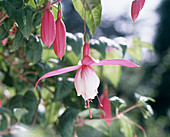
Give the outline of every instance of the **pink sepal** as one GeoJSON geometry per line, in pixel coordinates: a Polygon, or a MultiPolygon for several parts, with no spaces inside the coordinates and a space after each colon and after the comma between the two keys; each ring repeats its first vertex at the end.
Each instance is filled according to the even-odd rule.
{"type": "Polygon", "coordinates": [[[139,0],[135,0],[132,2],[131,11],[131,16],[134,22],[135,22],[135,21],[139,14],[141,7],[141,2],[139,0]]]}
{"type": "Polygon", "coordinates": [[[111,104],[107,95],[108,92],[106,88],[103,92],[103,93],[100,97],[101,104],[103,105],[102,107],[99,103],[99,109],[103,110],[105,114],[106,115],[100,114],[101,118],[110,118],[109,120],[105,120],[108,126],[110,126],[111,123],[111,104]]]}
{"type": "Polygon", "coordinates": [[[145,0],[139,0],[141,4],[140,5],[140,9],[141,11],[145,3],[145,0]]]}
{"type": "Polygon", "coordinates": [[[61,60],[65,52],[66,40],[66,31],[65,26],[62,20],[60,19],[59,18],[56,22],[56,36],[53,44],[53,48],[56,55],[57,56],[58,56],[61,60]]]}
{"type": "Polygon", "coordinates": [[[121,59],[109,59],[107,60],[103,60],[98,62],[100,63],[96,63],[96,62],[90,65],[92,66],[96,66],[109,65],[119,65],[127,67],[139,67],[139,66],[127,60],[121,59]]]}
{"type": "Polygon", "coordinates": [[[42,79],[54,76],[69,72],[80,68],[82,66],[80,65],[76,66],[67,67],[55,70],[47,73],[40,78],[36,83],[35,87],[35,89],[40,80],[42,80],[42,79]]]}
{"type": "Polygon", "coordinates": [[[53,14],[50,10],[46,10],[43,15],[41,27],[41,38],[44,44],[48,47],[50,47],[54,41],[55,39],[56,33],[56,29],[55,22],[53,14]]]}

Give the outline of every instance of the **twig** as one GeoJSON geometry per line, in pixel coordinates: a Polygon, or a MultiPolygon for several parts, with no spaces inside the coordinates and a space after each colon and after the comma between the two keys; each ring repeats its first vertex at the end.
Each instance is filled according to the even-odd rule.
{"type": "Polygon", "coordinates": [[[39,97],[37,106],[35,114],[32,122],[31,127],[32,128],[36,121],[37,116],[38,112],[38,108],[41,101],[41,97],[40,90],[37,88],[36,87],[38,94],[39,97]]]}
{"type": "Polygon", "coordinates": [[[143,132],[144,136],[146,136],[146,133],[143,127],[136,123],[128,119],[122,118],[123,119],[129,123],[129,122],[135,125],[136,126],[143,132]]]}
{"type": "Polygon", "coordinates": [[[142,105],[136,104],[127,109],[121,112],[115,116],[111,118],[107,118],[97,119],[93,119],[81,121],[77,124],[76,122],[75,126],[81,126],[85,124],[87,122],[95,121],[104,120],[112,120],[119,119],[121,115],[122,115],[132,110],[137,107],[140,107],[142,105]]]}
{"type": "Polygon", "coordinates": [[[54,2],[50,5],[52,5],[61,1],[63,0],[58,0],[54,2]]]}
{"type": "Polygon", "coordinates": [[[6,18],[9,16],[7,15],[9,14],[5,13],[0,20],[0,23],[6,18]]]}

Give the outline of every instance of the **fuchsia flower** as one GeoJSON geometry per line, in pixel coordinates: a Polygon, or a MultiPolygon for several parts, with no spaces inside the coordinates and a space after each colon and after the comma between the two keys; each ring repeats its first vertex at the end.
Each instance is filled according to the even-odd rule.
{"type": "MultiPolygon", "coordinates": [[[[111,108],[111,104],[108,97],[108,91],[106,88],[103,92],[103,93],[100,97],[101,104],[99,105],[99,109],[103,110],[105,114],[106,115],[100,114],[101,118],[111,118],[111,108]],[[101,105],[102,103],[102,107],[101,105]]],[[[110,120],[106,120],[107,125],[110,126],[111,122],[111,119],[110,120]]]]}
{"type": "Polygon", "coordinates": [[[47,4],[46,9],[43,15],[41,26],[41,38],[44,44],[48,47],[50,47],[54,41],[56,33],[56,29],[54,17],[52,12],[50,11],[51,3],[50,1],[47,1],[47,4]]]}
{"type": "Polygon", "coordinates": [[[8,38],[6,38],[0,42],[4,45],[6,45],[8,41],[8,38]]]}
{"type": "Polygon", "coordinates": [[[100,81],[96,73],[91,66],[95,66],[110,65],[120,65],[128,67],[137,67],[139,66],[129,61],[122,59],[111,59],[107,60],[97,61],[93,59],[89,56],[89,45],[87,42],[84,44],[83,51],[83,59],[82,59],[80,64],[76,66],[72,66],[59,69],[49,72],[42,76],[37,82],[35,86],[36,87],[40,80],[53,76],[58,75],[72,71],[78,69],[77,74],[76,72],[75,80],[74,82],[77,93],[78,96],[82,96],[85,102],[85,108],[88,105],[86,103],[88,103],[89,113],[90,118],[92,117],[90,109],[90,105],[89,102],[90,100],[95,98],[96,95],[98,98],[97,93],[98,93],[97,89],[99,86],[100,81]]]}
{"type": "Polygon", "coordinates": [[[131,11],[131,15],[134,22],[137,18],[139,14],[139,13],[142,9],[144,5],[145,1],[146,0],[135,0],[132,2],[131,11]]]}
{"type": "Polygon", "coordinates": [[[141,11],[144,5],[145,1],[145,0],[139,0],[140,2],[140,9],[141,11]]]}
{"type": "Polygon", "coordinates": [[[139,0],[135,0],[132,2],[131,11],[131,16],[134,22],[135,22],[135,21],[139,14],[141,8],[141,4],[139,0]]]}
{"type": "Polygon", "coordinates": [[[61,5],[59,2],[58,9],[59,9],[58,11],[56,23],[56,35],[55,40],[53,44],[54,51],[57,57],[58,56],[62,61],[62,58],[65,52],[66,40],[66,31],[65,26],[62,20],[61,21],[62,13],[61,9],[61,5]]]}

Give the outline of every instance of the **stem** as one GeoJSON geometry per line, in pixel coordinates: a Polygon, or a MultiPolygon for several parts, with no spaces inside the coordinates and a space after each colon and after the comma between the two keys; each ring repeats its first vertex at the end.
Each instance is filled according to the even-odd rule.
{"type": "Polygon", "coordinates": [[[142,105],[136,104],[127,109],[118,114],[119,115],[125,114],[126,113],[137,107],[140,107],[142,105]]]}
{"type": "Polygon", "coordinates": [[[7,15],[9,14],[5,13],[0,20],[0,23],[6,18],[9,16],[7,15]]]}
{"type": "Polygon", "coordinates": [[[143,127],[136,123],[128,119],[122,118],[123,119],[129,123],[130,122],[136,126],[143,132],[144,136],[146,136],[146,132],[143,127]]]}
{"type": "Polygon", "coordinates": [[[50,5],[52,5],[61,1],[63,0],[58,0],[54,2],[50,5]]]}
{"type": "Polygon", "coordinates": [[[37,88],[36,88],[38,92],[38,96],[39,96],[38,102],[36,110],[33,121],[32,122],[31,128],[32,128],[36,121],[37,116],[38,112],[38,108],[41,101],[41,97],[40,90],[37,88]]]}
{"type": "Polygon", "coordinates": [[[127,109],[119,113],[115,116],[111,118],[107,118],[97,119],[85,120],[80,122],[80,123],[74,125],[77,126],[81,126],[85,124],[87,122],[92,121],[105,120],[113,120],[121,118],[120,117],[120,115],[122,115],[132,110],[137,107],[140,107],[142,105],[136,104],[127,109]]]}

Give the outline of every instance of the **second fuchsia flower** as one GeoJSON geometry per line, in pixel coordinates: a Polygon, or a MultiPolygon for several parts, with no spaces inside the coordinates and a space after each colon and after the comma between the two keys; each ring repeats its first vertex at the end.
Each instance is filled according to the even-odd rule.
{"type": "Polygon", "coordinates": [[[44,44],[48,47],[50,47],[53,43],[55,39],[56,33],[56,29],[54,17],[52,12],[50,11],[51,3],[50,1],[47,1],[47,4],[46,9],[43,15],[41,26],[41,38],[44,44]]]}
{"type": "Polygon", "coordinates": [[[134,20],[134,23],[137,18],[139,14],[139,13],[142,9],[144,5],[145,1],[146,0],[135,0],[132,2],[131,11],[131,15],[133,22],[134,20]]]}
{"type": "Polygon", "coordinates": [[[54,51],[57,57],[58,56],[61,60],[65,52],[66,40],[66,31],[65,26],[62,20],[61,21],[62,14],[61,7],[61,3],[59,2],[58,6],[58,10],[57,19],[55,25],[56,23],[56,35],[53,45],[54,51]]]}
{"type": "Polygon", "coordinates": [[[105,114],[106,115],[100,114],[101,118],[108,118],[108,120],[106,120],[107,125],[110,126],[111,122],[111,104],[108,97],[108,91],[109,90],[105,89],[100,97],[101,104],[99,105],[99,109],[103,110],[103,111],[105,114]],[[101,105],[102,103],[102,107],[101,105]]]}
{"type": "Polygon", "coordinates": [[[89,114],[90,118],[92,117],[90,109],[90,106],[89,102],[90,100],[95,98],[96,95],[98,98],[97,93],[98,93],[97,88],[99,87],[100,81],[96,73],[93,69],[92,66],[112,65],[119,65],[129,67],[139,67],[139,66],[129,61],[122,59],[114,59],[104,60],[100,61],[92,59],[89,55],[89,45],[85,38],[85,43],[83,49],[83,58],[79,64],[80,65],[67,67],[64,68],[55,70],[47,73],[40,78],[37,82],[35,86],[36,87],[40,80],[53,76],[58,75],[72,71],[78,69],[78,70],[76,74],[74,82],[77,93],[77,96],[82,96],[85,102],[85,107],[87,107],[88,105],[89,110],[89,114]]]}

